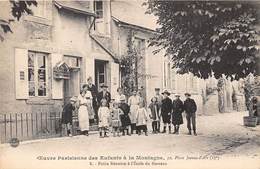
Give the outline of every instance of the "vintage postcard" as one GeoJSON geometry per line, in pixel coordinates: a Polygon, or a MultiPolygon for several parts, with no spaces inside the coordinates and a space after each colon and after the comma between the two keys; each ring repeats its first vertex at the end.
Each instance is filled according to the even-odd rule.
{"type": "Polygon", "coordinates": [[[0,169],[105,169],[114,168],[229,169],[260,169],[260,77],[260,47],[259,42],[260,20],[260,3],[256,1],[197,1],[153,0],[0,0],[0,169]]]}

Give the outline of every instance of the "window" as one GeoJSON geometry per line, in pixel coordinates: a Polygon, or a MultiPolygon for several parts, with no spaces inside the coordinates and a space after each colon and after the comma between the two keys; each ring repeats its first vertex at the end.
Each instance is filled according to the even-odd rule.
{"type": "Polygon", "coordinates": [[[94,10],[97,16],[97,19],[103,18],[103,2],[101,1],[95,1],[94,4],[94,10]]]}
{"type": "Polygon", "coordinates": [[[67,65],[71,68],[80,68],[80,62],[81,58],[72,56],[66,56],[68,55],[64,56],[64,60],[67,65]]]}
{"type": "Polygon", "coordinates": [[[47,55],[49,54],[37,52],[28,51],[28,72],[29,90],[29,96],[47,96],[47,55]]]}
{"type": "Polygon", "coordinates": [[[47,11],[46,13],[47,7],[47,2],[44,0],[40,0],[42,1],[37,1],[37,6],[32,5],[30,8],[31,8],[33,12],[33,16],[44,18],[48,17],[47,16],[47,11]]]}
{"type": "Polygon", "coordinates": [[[176,73],[174,69],[171,69],[171,88],[174,90],[176,90],[176,73]]]}

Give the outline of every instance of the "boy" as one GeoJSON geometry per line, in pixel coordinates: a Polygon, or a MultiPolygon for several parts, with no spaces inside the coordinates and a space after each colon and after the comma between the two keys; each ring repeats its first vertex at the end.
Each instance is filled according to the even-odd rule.
{"type": "Polygon", "coordinates": [[[70,100],[70,102],[65,105],[62,112],[62,121],[61,121],[64,128],[65,128],[65,133],[66,131],[65,135],[70,136],[72,136],[72,116],[74,109],[75,111],[75,106],[74,106],[76,102],[76,100],[73,96],[70,100]]]}
{"type": "Polygon", "coordinates": [[[130,109],[130,108],[126,102],[126,99],[124,95],[123,95],[121,96],[120,97],[120,102],[121,102],[119,106],[119,107],[123,112],[124,113],[120,116],[121,122],[121,127],[123,134],[122,133],[123,137],[125,134],[125,130],[127,131],[127,135],[131,136],[129,135],[131,135],[129,131],[130,129],[129,130],[131,123],[129,115],[130,109]]]}

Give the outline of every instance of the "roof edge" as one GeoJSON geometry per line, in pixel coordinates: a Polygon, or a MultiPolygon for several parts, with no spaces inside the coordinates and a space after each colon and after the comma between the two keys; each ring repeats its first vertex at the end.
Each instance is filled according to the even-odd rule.
{"type": "Polygon", "coordinates": [[[71,7],[61,4],[58,2],[54,0],[54,4],[58,9],[62,9],[70,11],[76,13],[78,13],[90,16],[96,17],[96,14],[91,12],[86,11],[71,7]]]}
{"type": "Polygon", "coordinates": [[[156,30],[155,30],[141,26],[129,23],[122,21],[117,18],[113,16],[112,17],[112,18],[116,23],[122,25],[120,26],[128,27],[136,29],[140,29],[144,31],[152,32],[153,33],[157,33],[156,30]]]}

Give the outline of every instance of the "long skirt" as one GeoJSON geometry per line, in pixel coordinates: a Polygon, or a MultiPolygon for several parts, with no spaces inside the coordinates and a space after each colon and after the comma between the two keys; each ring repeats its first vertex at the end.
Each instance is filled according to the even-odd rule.
{"type": "Polygon", "coordinates": [[[79,127],[81,131],[85,131],[87,130],[88,132],[89,128],[89,115],[88,111],[87,106],[81,105],[79,108],[78,113],[79,127]]]}
{"type": "Polygon", "coordinates": [[[132,124],[135,123],[136,123],[136,117],[137,111],[139,106],[137,105],[131,105],[130,108],[130,119],[132,124]]]}

